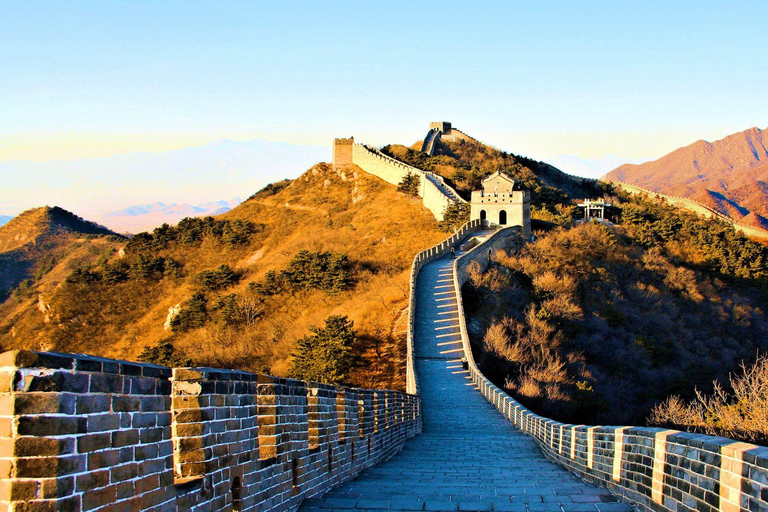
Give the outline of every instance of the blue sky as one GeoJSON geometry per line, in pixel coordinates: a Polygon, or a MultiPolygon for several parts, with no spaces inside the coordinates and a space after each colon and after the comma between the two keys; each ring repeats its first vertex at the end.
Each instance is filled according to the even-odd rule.
{"type": "Polygon", "coordinates": [[[0,160],[49,160],[104,156],[138,150],[161,151],[228,138],[238,140],[260,138],[326,146],[334,136],[350,136],[372,144],[411,143],[425,134],[429,121],[447,120],[480,139],[510,151],[542,159],[575,158],[587,160],[638,161],[655,158],[700,138],[712,140],[752,126],[768,127],[768,60],[765,56],[765,21],[768,17],[768,2],[361,2],[28,1],[3,3],[0,23],[0,160]]]}

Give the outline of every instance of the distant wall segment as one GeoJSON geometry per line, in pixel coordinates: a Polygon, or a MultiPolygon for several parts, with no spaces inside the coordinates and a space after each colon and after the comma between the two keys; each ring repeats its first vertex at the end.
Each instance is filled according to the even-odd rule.
{"type": "Polygon", "coordinates": [[[617,186],[627,192],[637,195],[644,195],[664,200],[674,206],[686,209],[704,217],[715,218],[726,222],[734,227],[734,229],[742,231],[746,236],[763,239],[764,240],[768,239],[768,231],[752,226],[741,223],[691,198],[676,196],[672,196],[657,192],[632,184],[619,181],[611,181],[611,183],[617,186]]]}
{"type": "Polygon", "coordinates": [[[420,177],[420,186],[419,195],[422,199],[424,205],[439,221],[443,219],[444,210],[450,204],[456,202],[462,203],[467,202],[459,196],[454,189],[447,185],[441,176],[408,165],[384,154],[377,149],[364,144],[354,143],[354,138],[334,140],[334,160],[333,165],[337,167],[351,163],[355,164],[368,173],[378,177],[391,184],[398,185],[409,172],[420,177]]]}
{"type": "Polygon", "coordinates": [[[505,247],[514,250],[511,233],[517,228],[508,228],[499,231],[454,262],[454,282],[458,303],[460,329],[465,355],[472,380],[487,399],[505,416],[521,430],[535,439],[545,456],[567,468],[584,479],[606,487],[627,501],[646,511],[670,510],[711,511],[768,510],[768,448],[723,438],[648,427],[574,425],[561,423],[538,415],[527,409],[486,378],[476,366],[469,342],[460,291],[462,286],[469,278],[468,267],[474,262],[486,268],[495,251],[505,247]]]}
{"type": "Polygon", "coordinates": [[[219,511],[248,510],[295,510],[304,498],[318,495],[399,451],[407,439],[421,432],[420,397],[397,392],[339,387],[241,372],[200,368],[175,369],[85,356],[15,351],[0,355],[0,510],[191,510],[219,511]]]}

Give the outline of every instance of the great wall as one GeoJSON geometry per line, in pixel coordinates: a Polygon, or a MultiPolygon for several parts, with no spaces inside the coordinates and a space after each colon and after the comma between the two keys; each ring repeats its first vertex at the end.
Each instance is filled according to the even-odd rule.
{"type": "Polygon", "coordinates": [[[701,216],[718,219],[734,227],[735,230],[742,231],[746,236],[764,240],[768,240],[768,231],[757,227],[748,225],[737,221],[693,199],[679,196],[672,196],[620,181],[612,181],[611,183],[629,193],[637,195],[644,195],[653,198],[665,201],[669,204],[675,206],[691,211],[701,216]]]}
{"type": "MultiPolygon", "coordinates": [[[[499,251],[516,252],[525,242],[520,226],[493,229],[475,219],[442,243],[415,256],[412,269],[407,346],[407,393],[331,386],[243,372],[203,368],[170,368],[78,355],[15,351],[0,354],[0,509],[23,511],[74,510],[190,510],[209,511],[274,510],[516,510],[520,511],[717,510],[768,510],[768,448],[720,438],[655,428],[563,424],[530,412],[485,377],[474,363],[460,294],[472,264],[484,269],[499,251]]],[[[338,164],[353,163],[390,183],[415,170],[349,139],[338,164]]],[[[440,180],[422,179],[424,205],[432,211],[459,196],[440,180]]]]}

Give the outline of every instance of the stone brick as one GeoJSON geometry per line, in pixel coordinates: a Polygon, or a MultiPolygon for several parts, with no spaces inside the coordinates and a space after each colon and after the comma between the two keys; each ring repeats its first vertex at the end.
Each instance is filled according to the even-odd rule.
{"type": "Polygon", "coordinates": [[[76,400],[75,396],[70,394],[50,393],[20,393],[16,395],[14,403],[14,414],[18,415],[48,413],[74,414],[76,400]]]}
{"type": "Polygon", "coordinates": [[[78,414],[90,414],[110,411],[111,403],[111,399],[110,395],[102,394],[90,394],[88,395],[82,395],[77,397],[76,412],[78,414]]]}
{"type": "Polygon", "coordinates": [[[19,435],[44,436],[48,436],[67,435],[83,433],[87,432],[87,422],[85,418],[73,417],[49,416],[20,416],[18,420],[17,430],[19,435]]]}
{"type": "Polygon", "coordinates": [[[112,486],[86,492],[82,496],[82,510],[91,510],[114,503],[116,500],[116,486],[112,486]]]}
{"type": "Polygon", "coordinates": [[[114,414],[101,414],[99,415],[92,415],[87,417],[87,424],[88,432],[100,432],[120,429],[120,417],[114,414]]]}
{"type": "Polygon", "coordinates": [[[79,437],[77,440],[77,448],[79,453],[86,453],[107,448],[111,446],[111,435],[108,431],[104,433],[94,433],[79,437]]]}
{"type": "Polygon", "coordinates": [[[110,482],[110,470],[104,469],[105,470],[91,471],[76,476],[76,488],[78,492],[88,491],[107,486],[110,482]]]}
{"type": "Polygon", "coordinates": [[[124,396],[121,395],[112,397],[112,410],[115,412],[135,412],[140,411],[141,407],[141,402],[140,398],[132,396],[124,396]]]}
{"type": "Polygon", "coordinates": [[[133,429],[131,430],[121,430],[112,432],[111,437],[111,441],[113,448],[122,447],[130,445],[134,445],[139,443],[139,430],[133,429]]]}
{"type": "Polygon", "coordinates": [[[43,478],[61,476],[81,472],[85,470],[85,456],[80,455],[76,456],[42,457],[20,457],[16,458],[14,466],[14,476],[17,478],[43,478]]]}
{"type": "Polygon", "coordinates": [[[72,438],[56,438],[34,437],[20,437],[15,439],[13,454],[16,457],[39,457],[74,454],[75,440],[72,438]]]}

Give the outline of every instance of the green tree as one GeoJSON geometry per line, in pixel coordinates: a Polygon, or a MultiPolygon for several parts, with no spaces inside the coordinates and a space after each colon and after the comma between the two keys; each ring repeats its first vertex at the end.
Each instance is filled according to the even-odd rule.
{"type": "Polygon", "coordinates": [[[403,193],[408,196],[413,197],[418,196],[420,185],[420,178],[418,175],[408,172],[403,178],[399,184],[397,190],[403,193]]]}
{"type": "Polygon", "coordinates": [[[176,351],[170,338],[167,338],[160,341],[155,345],[145,347],[138,357],[139,361],[170,367],[186,367],[191,366],[192,362],[189,358],[185,358],[176,351]]]}
{"type": "Polygon", "coordinates": [[[206,291],[214,291],[223,289],[237,283],[240,278],[240,274],[231,268],[229,265],[224,264],[213,270],[204,270],[197,273],[193,278],[193,283],[199,286],[206,291]]]}
{"type": "Polygon", "coordinates": [[[174,332],[181,332],[200,327],[204,325],[208,317],[206,296],[201,292],[196,292],[186,303],[181,311],[175,316],[171,322],[171,326],[174,332]]]}
{"type": "Polygon", "coordinates": [[[444,217],[438,226],[445,231],[453,231],[459,228],[464,224],[469,221],[470,215],[470,205],[467,203],[459,203],[458,202],[447,205],[443,213],[444,217]]]}
{"type": "Polygon", "coordinates": [[[304,380],[335,384],[343,383],[352,369],[355,365],[356,358],[352,348],[357,334],[353,327],[353,323],[345,316],[331,315],[325,321],[325,327],[310,327],[311,334],[298,340],[293,356],[293,361],[290,373],[292,377],[304,380]]]}

